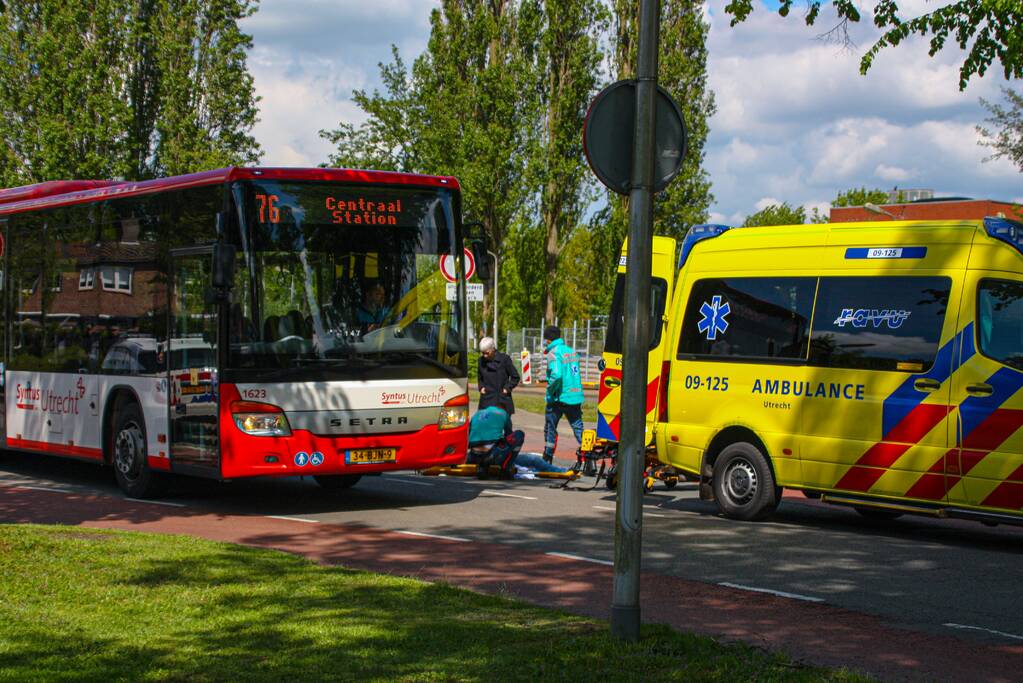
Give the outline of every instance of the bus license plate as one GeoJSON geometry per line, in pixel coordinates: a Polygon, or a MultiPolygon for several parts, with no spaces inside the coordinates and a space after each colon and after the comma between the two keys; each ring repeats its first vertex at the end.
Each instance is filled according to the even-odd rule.
{"type": "Polygon", "coordinates": [[[374,449],[355,449],[346,451],[345,458],[346,464],[371,464],[396,462],[397,449],[393,448],[376,448],[374,449]]]}

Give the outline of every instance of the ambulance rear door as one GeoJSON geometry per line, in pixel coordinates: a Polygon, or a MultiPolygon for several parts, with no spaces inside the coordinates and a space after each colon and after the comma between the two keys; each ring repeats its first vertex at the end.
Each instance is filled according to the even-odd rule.
{"type": "MultiPolygon", "coordinates": [[[[665,355],[668,333],[666,306],[671,297],[675,278],[676,240],[668,237],[653,237],[650,298],[647,307],[650,317],[650,339],[648,359],[646,402],[647,444],[651,442],[653,424],[657,420],[661,386],[667,382],[668,363],[665,355]]],[[[620,256],[601,366],[601,373],[598,396],[597,438],[618,442],[620,435],[622,358],[625,330],[624,318],[626,310],[635,310],[635,306],[625,301],[625,279],[627,256],[627,240],[620,256]]]]}

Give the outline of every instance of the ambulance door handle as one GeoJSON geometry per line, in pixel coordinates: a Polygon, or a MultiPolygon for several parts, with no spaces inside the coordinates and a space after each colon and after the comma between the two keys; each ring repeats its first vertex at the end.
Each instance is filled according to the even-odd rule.
{"type": "Polygon", "coordinates": [[[967,393],[973,396],[990,396],[993,392],[993,388],[991,385],[984,383],[970,384],[966,388],[967,393]]]}
{"type": "Polygon", "coordinates": [[[915,389],[922,392],[930,393],[939,389],[941,385],[939,381],[929,378],[920,378],[915,381],[914,384],[915,389]]]}

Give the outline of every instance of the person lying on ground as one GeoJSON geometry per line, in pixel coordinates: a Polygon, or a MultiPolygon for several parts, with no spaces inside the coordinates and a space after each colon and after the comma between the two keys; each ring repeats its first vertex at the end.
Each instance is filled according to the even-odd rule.
{"type": "Polygon", "coordinates": [[[477,476],[482,478],[488,475],[489,465],[497,465],[501,468],[500,477],[509,479],[514,477],[519,467],[534,472],[567,472],[568,470],[546,462],[543,457],[535,453],[520,453],[524,440],[524,432],[520,430],[512,430],[510,415],[499,406],[491,406],[477,412],[470,421],[469,438],[469,450],[466,463],[477,465],[477,476]]]}

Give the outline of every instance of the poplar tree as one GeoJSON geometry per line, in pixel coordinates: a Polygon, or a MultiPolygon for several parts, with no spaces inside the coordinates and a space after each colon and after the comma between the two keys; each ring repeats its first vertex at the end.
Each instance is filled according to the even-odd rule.
{"type": "Polygon", "coordinates": [[[251,133],[257,114],[253,82],[244,62],[251,40],[236,24],[255,10],[252,0],[94,0],[88,4],[56,0],[25,0],[5,5],[0,16],[0,140],[0,180],[5,186],[62,178],[115,178],[140,179],[256,161],[260,150],[251,133]]]}
{"type": "Polygon", "coordinates": [[[556,314],[555,290],[579,270],[576,264],[561,264],[559,258],[591,199],[587,188],[592,178],[583,153],[582,132],[586,111],[596,91],[602,54],[598,46],[598,39],[605,20],[602,5],[595,0],[547,0],[544,4],[544,13],[538,58],[539,91],[541,126],[536,157],[539,200],[539,216],[545,238],[544,243],[544,317],[552,321],[556,314]],[[566,277],[561,276],[562,265],[566,267],[566,277]]]}
{"type": "MultiPolygon", "coordinates": [[[[536,130],[537,90],[534,86],[538,34],[541,18],[538,0],[445,0],[430,15],[431,32],[426,51],[415,59],[410,73],[395,48],[391,64],[380,65],[385,91],[355,91],[355,101],[370,116],[358,128],[346,123],[331,131],[320,131],[322,136],[337,145],[338,151],[329,158],[331,164],[453,175],[459,179],[462,188],[465,221],[480,223],[489,248],[497,254],[503,271],[509,234],[531,201],[527,170],[536,130]]],[[[491,296],[484,297],[484,319],[490,320],[491,296]]]]}
{"type": "MultiPolygon", "coordinates": [[[[678,174],[664,190],[656,195],[654,201],[654,233],[681,239],[691,226],[705,221],[713,198],[710,181],[704,165],[706,140],[709,133],[708,121],[715,111],[714,96],[707,86],[707,52],[706,41],[709,27],[703,16],[702,3],[695,0],[662,0],[658,70],[658,84],[674,98],[682,112],[688,135],[687,151],[678,174]]],[[[606,311],[612,291],[618,254],[628,230],[628,198],[608,192],[606,207],[594,215],[588,230],[594,259],[590,269],[600,280],[599,294],[594,303],[597,309],[606,311]]],[[[610,70],[618,80],[635,77],[638,42],[639,5],[633,0],[610,0],[612,12],[610,70]]]]}

